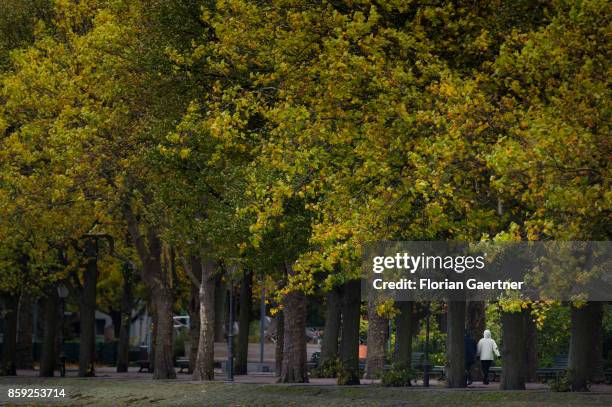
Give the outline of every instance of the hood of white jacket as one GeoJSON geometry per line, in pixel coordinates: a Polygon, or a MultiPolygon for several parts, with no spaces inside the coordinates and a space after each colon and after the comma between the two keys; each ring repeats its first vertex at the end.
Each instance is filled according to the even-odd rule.
{"type": "Polygon", "coordinates": [[[491,338],[491,334],[490,329],[489,331],[488,329],[484,331],[484,338],[488,338],[489,339],[491,338]]]}

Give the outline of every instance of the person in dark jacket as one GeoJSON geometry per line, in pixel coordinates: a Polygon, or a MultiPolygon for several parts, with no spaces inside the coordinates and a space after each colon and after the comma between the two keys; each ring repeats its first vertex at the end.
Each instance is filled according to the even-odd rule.
{"type": "Polygon", "coordinates": [[[477,345],[475,340],[466,329],[464,340],[465,352],[465,368],[466,372],[467,386],[473,383],[471,372],[471,368],[474,363],[477,349],[477,345]]]}

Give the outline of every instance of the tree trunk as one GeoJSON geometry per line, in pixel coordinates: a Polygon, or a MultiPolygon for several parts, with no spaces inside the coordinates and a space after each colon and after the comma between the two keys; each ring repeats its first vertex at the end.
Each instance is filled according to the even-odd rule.
{"type": "Polygon", "coordinates": [[[462,388],[466,387],[465,356],[464,334],[465,328],[466,302],[461,301],[449,301],[447,305],[448,306],[447,325],[447,341],[446,345],[447,363],[447,387],[452,388],[462,388]]]}
{"type": "MultiPolygon", "coordinates": [[[[604,383],[606,379],[604,372],[603,347],[604,332],[603,331],[603,324],[595,322],[593,330],[593,342],[594,340],[591,364],[593,367],[589,380],[593,383],[604,383]]],[[[596,320],[603,320],[603,307],[601,308],[602,316],[595,316],[596,320]]]]}
{"type": "Polygon", "coordinates": [[[277,313],[276,320],[276,333],[275,356],[275,375],[279,378],[281,374],[284,354],[284,314],[282,310],[277,313]]]}
{"type": "Polygon", "coordinates": [[[141,272],[143,281],[147,286],[153,300],[155,320],[155,328],[154,361],[153,366],[154,370],[153,379],[176,379],[173,360],[173,330],[174,278],[172,268],[162,267],[162,243],[156,232],[155,228],[150,225],[145,225],[146,234],[141,233],[141,226],[132,210],[129,202],[125,202],[123,208],[124,215],[127,223],[129,232],[142,264],[141,272]]]}
{"type": "Polygon", "coordinates": [[[113,328],[113,332],[114,338],[118,339],[120,337],[121,317],[121,309],[115,309],[111,307],[109,307],[109,308],[106,312],[109,316],[111,319],[113,328]]]}
{"type": "Polygon", "coordinates": [[[173,292],[168,289],[159,289],[154,294],[154,305],[156,309],[156,319],[157,323],[155,340],[154,361],[154,368],[153,379],[176,379],[176,373],[174,368],[173,351],[173,331],[174,333],[173,310],[174,301],[173,292]]]}
{"type": "Polygon", "coordinates": [[[238,335],[236,367],[235,373],[238,375],[247,375],[248,358],[249,330],[251,319],[252,297],[252,273],[244,271],[240,291],[239,327],[238,335]]]}
{"type": "Polygon", "coordinates": [[[42,307],[44,311],[43,328],[43,337],[41,353],[41,357],[39,375],[41,377],[53,377],[56,364],[56,359],[57,349],[56,351],[57,324],[58,310],[59,304],[57,292],[55,286],[51,286],[47,291],[47,295],[44,300],[44,306],[42,307]]]}
{"type": "Polygon", "coordinates": [[[602,302],[588,302],[579,308],[572,305],[571,312],[571,333],[569,357],[569,368],[571,372],[572,380],[572,391],[587,391],[592,372],[597,368],[593,364],[596,358],[593,354],[602,348],[596,344],[598,335],[594,334],[601,328],[603,313],[602,302]]]}
{"type": "Polygon", "coordinates": [[[83,285],[79,300],[80,325],[79,368],[78,377],[89,377],[95,375],[94,365],[95,353],[95,322],[96,300],[96,290],[98,277],[97,256],[97,243],[95,239],[87,239],[85,243],[85,256],[87,257],[83,277],[83,285]]]}
{"type": "Polygon", "coordinates": [[[214,313],[215,317],[214,334],[214,342],[225,342],[225,332],[227,309],[227,289],[221,275],[215,277],[215,300],[214,306],[215,308],[214,313]]]}
{"type": "MultiPolygon", "coordinates": [[[[304,292],[298,290],[296,291],[291,291],[284,296],[283,301],[284,322],[283,355],[281,374],[279,378],[279,382],[286,383],[308,383],[307,363],[306,322],[306,315],[307,307],[306,296],[304,292]]],[[[289,276],[294,274],[292,265],[286,265],[289,276]]]]}
{"type": "Polygon", "coordinates": [[[133,304],[133,295],[132,280],[133,278],[129,264],[125,264],[123,272],[123,287],[121,305],[119,336],[119,342],[117,366],[117,372],[127,372],[129,363],[129,344],[130,334],[131,316],[133,304]]]}
{"type": "Polygon", "coordinates": [[[2,364],[0,367],[0,375],[12,376],[16,376],[16,354],[17,336],[18,314],[18,297],[15,295],[6,295],[4,298],[4,303],[5,307],[4,312],[4,328],[2,352],[2,364]]]}
{"type": "Polygon", "coordinates": [[[321,364],[323,364],[338,357],[338,343],[340,331],[341,309],[341,301],[338,288],[334,287],[327,293],[327,301],[326,315],[321,348],[321,364]]]}
{"type": "MultiPolygon", "coordinates": [[[[482,301],[470,301],[467,306],[467,330],[472,338],[477,342],[483,335],[484,331],[486,328],[486,322],[485,303],[482,301]]],[[[473,363],[471,371],[472,380],[477,381],[482,381],[482,371],[480,363],[473,363]]]]}
{"type": "Polygon", "coordinates": [[[537,356],[537,327],[530,310],[524,313],[525,335],[525,380],[528,382],[535,382],[537,378],[538,357],[537,356]]]}
{"type": "Polygon", "coordinates": [[[17,343],[16,355],[17,369],[33,369],[33,304],[31,299],[22,294],[20,297],[19,309],[17,343]]]}
{"type": "Polygon", "coordinates": [[[188,373],[192,374],[195,369],[199,342],[200,328],[200,310],[199,287],[192,283],[190,293],[190,297],[188,311],[190,318],[189,336],[190,340],[189,368],[188,373]]]}
{"type": "Polygon", "coordinates": [[[388,320],[378,314],[377,309],[378,303],[372,299],[368,303],[368,320],[367,343],[367,357],[364,378],[369,379],[374,379],[379,378],[384,368],[386,352],[385,348],[388,330],[388,320]]]}
{"type": "Polygon", "coordinates": [[[156,306],[152,301],[150,304],[150,309],[149,313],[151,317],[151,322],[150,347],[148,355],[149,365],[149,371],[154,373],[155,369],[155,363],[157,332],[158,324],[157,311],[156,306]]]}
{"type": "Polygon", "coordinates": [[[502,390],[525,390],[525,353],[526,345],[525,334],[524,311],[518,312],[501,312],[501,318],[503,341],[502,353],[504,361],[500,386],[502,390]]]}
{"type": "Polygon", "coordinates": [[[215,296],[226,294],[224,293],[215,292],[215,263],[210,259],[203,259],[201,262],[201,279],[199,292],[200,308],[200,328],[199,341],[195,368],[193,374],[193,380],[214,380],[214,364],[215,314],[215,296]]]}
{"type": "Polygon", "coordinates": [[[360,317],[361,295],[361,280],[352,280],[345,283],[342,292],[342,330],[340,346],[340,355],[342,363],[343,372],[339,375],[338,384],[347,385],[356,385],[360,384],[359,373],[359,337],[360,317]]]}
{"type": "Polygon", "coordinates": [[[413,318],[412,315],[414,302],[403,301],[396,303],[400,313],[396,318],[396,345],[394,362],[399,366],[411,369],[412,355],[413,318]]]}

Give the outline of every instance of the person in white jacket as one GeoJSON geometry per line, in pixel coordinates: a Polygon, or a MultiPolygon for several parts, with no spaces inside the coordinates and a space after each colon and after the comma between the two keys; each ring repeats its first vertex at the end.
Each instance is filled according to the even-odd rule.
{"type": "Polygon", "coordinates": [[[482,368],[483,376],[483,384],[489,384],[489,370],[493,361],[496,355],[498,358],[500,355],[496,342],[491,338],[491,333],[488,329],[484,331],[483,338],[478,341],[477,348],[477,355],[480,359],[482,368]]]}

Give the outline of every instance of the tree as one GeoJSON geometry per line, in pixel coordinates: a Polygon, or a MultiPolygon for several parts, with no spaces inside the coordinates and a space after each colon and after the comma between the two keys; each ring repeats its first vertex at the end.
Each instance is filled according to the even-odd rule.
{"type": "MultiPolygon", "coordinates": [[[[306,322],[306,295],[301,289],[291,289],[283,295],[283,317],[284,321],[283,344],[283,354],[281,374],[278,382],[289,383],[308,383],[307,364],[307,352],[305,336],[306,322]]],[[[296,274],[293,269],[293,265],[287,263],[286,266],[289,283],[296,274]]]]}
{"type": "Polygon", "coordinates": [[[464,339],[466,303],[461,301],[449,301],[447,304],[448,313],[447,322],[447,338],[446,342],[447,370],[447,387],[454,388],[466,387],[465,356],[465,344],[464,339]]]}
{"type": "Polygon", "coordinates": [[[386,355],[386,345],[389,327],[388,326],[389,320],[382,314],[384,305],[377,301],[375,296],[371,295],[368,302],[368,331],[367,336],[368,340],[367,344],[368,348],[364,378],[371,379],[378,378],[384,370],[386,355]]]}
{"type": "Polygon", "coordinates": [[[359,364],[359,350],[360,338],[359,334],[361,313],[360,309],[361,303],[361,284],[360,280],[353,279],[346,282],[342,288],[342,332],[340,344],[340,357],[342,365],[342,371],[338,376],[338,385],[354,385],[360,383],[359,364]]]}
{"type": "Polygon", "coordinates": [[[505,390],[525,390],[526,359],[525,355],[526,345],[525,326],[524,321],[527,311],[519,305],[518,310],[514,309],[502,311],[501,315],[502,325],[502,331],[504,366],[500,385],[500,389],[505,390]]]}
{"type": "MultiPolygon", "coordinates": [[[[467,303],[466,318],[466,329],[467,331],[473,339],[478,340],[481,336],[486,328],[486,322],[485,303],[481,301],[471,301],[467,303]]],[[[472,379],[474,380],[482,375],[479,362],[472,365],[472,379]]]]}
{"type": "Polygon", "coordinates": [[[252,273],[245,269],[242,274],[242,279],[240,287],[240,294],[239,301],[240,305],[239,314],[239,328],[237,346],[236,374],[247,374],[248,360],[248,352],[249,336],[252,308],[252,273]]]}
{"type": "Polygon", "coordinates": [[[97,299],[96,291],[99,274],[98,265],[98,241],[91,237],[85,240],[83,254],[85,257],[84,262],[83,283],[76,277],[74,281],[78,299],[80,322],[79,370],[79,377],[95,376],[95,371],[94,365],[95,361],[95,313],[97,304],[96,297],[97,299]]]}
{"type": "Polygon", "coordinates": [[[119,339],[117,362],[117,372],[127,372],[129,363],[130,332],[130,328],[132,321],[132,311],[134,307],[134,293],[135,277],[132,263],[124,262],[122,269],[122,293],[120,303],[120,316],[119,339]]]}
{"type": "Polygon", "coordinates": [[[200,329],[198,351],[196,360],[196,364],[193,375],[195,380],[214,380],[214,336],[215,316],[214,312],[215,306],[215,296],[223,293],[215,293],[214,276],[216,266],[213,260],[207,258],[202,260],[200,268],[201,272],[199,293],[200,309],[200,329]]]}
{"type": "Polygon", "coordinates": [[[3,336],[2,361],[0,372],[3,375],[14,376],[16,373],[17,364],[14,356],[16,352],[17,339],[18,313],[18,300],[15,295],[8,295],[4,297],[4,303],[3,318],[5,322],[5,328],[3,336]]]}
{"type": "MultiPolygon", "coordinates": [[[[551,237],[560,240],[609,240],[609,230],[603,214],[610,209],[606,193],[609,180],[606,116],[609,88],[604,66],[609,46],[601,41],[606,24],[601,18],[609,9],[609,4],[588,1],[577,4],[558,6],[550,24],[541,29],[525,35],[515,35],[509,38],[493,67],[497,76],[495,90],[498,94],[496,108],[507,136],[499,140],[488,159],[490,167],[495,171],[494,186],[505,196],[504,200],[510,202],[519,197],[521,224],[527,239],[533,240],[551,237]]],[[[582,338],[575,338],[570,367],[575,373],[573,377],[575,390],[583,390],[587,379],[587,369],[579,364],[588,359],[593,345],[588,338],[601,322],[588,317],[589,313],[576,312],[574,322],[580,327],[582,318],[592,323],[587,331],[579,329],[571,331],[582,338]]],[[[574,281],[567,274],[562,279],[574,281]]]]}
{"type": "Polygon", "coordinates": [[[40,363],[39,376],[44,377],[53,377],[57,362],[56,355],[56,335],[58,315],[58,299],[55,287],[50,287],[47,291],[44,302],[43,337],[41,349],[41,358],[40,363]]]}
{"type": "Polygon", "coordinates": [[[340,289],[337,287],[333,287],[326,293],[326,307],[325,324],[323,332],[323,338],[321,346],[321,364],[324,365],[338,358],[338,344],[340,336],[341,318],[341,304],[340,289]]]}
{"type": "Polygon", "coordinates": [[[414,303],[410,301],[397,302],[398,313],[395,320],[396,330],[396,336],[395,340],[396,344],[396,348],[394,358],[394,362],[404,367],[411,368],[412,362],[412,338],[414,334],[413,321],[413,313],[414,303]]]}

